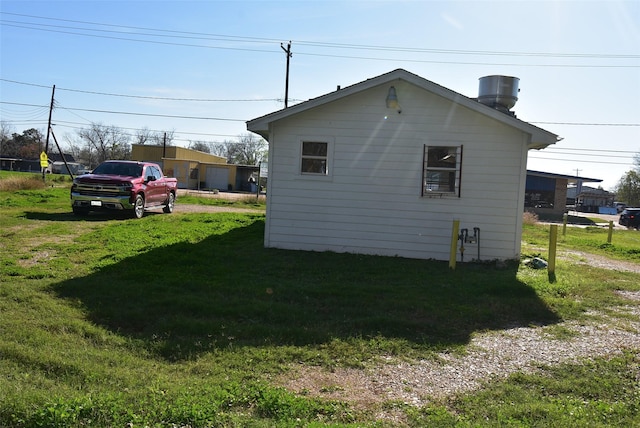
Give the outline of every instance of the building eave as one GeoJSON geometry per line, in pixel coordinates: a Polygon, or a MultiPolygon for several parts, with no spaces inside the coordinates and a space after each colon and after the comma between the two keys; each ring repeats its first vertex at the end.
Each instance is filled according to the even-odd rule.
{"type": "Polygon", "coordinates": [[[576,183],[581,180],[584,183],[599,183],[603,181],[602,179],[592,178],[577,176],[560,174],[538,171],[531,170],[527,170],[527,175],[543,177],[558,179],[567,179],[569,183],[576,183]]]}

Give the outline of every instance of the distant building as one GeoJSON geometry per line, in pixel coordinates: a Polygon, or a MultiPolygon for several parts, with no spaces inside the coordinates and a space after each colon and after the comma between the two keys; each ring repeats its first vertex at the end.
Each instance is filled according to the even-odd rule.
{"type": "Polygon", "coordinates": [[[50,163],[50,168],[52,173],[57,174],[67,174],[71,173],[73,175],[78,175],[83,174],[87,170],[86,166],[80,163],[76,162],[70,162],[68,161],[65,165],[65,162],[59,161],[55,161],[52,163],[50,163]]]}
{"type": "Polygon", "coordinates": [[[614,200],[616,195],[601,188],[585,186],[584,183],[599,183],[604,180],[599,179],[528,170],[525,194],[525,210],[545,216],[559,216],[570,210],[582,212],[604,213],[615,212],[614,200]]]}
{"type": "Polygon", "coordinates": [[[181,147],[132,144],[132,150],[131,159],[138,161],[149,161],[159,163],[167,176],[175,177],[178,181],[178,187],[182,189],[233,191],[250,191],[249,177],[253,174],[258,175],[259,166],[253,166],[228,164],[226,158],[199,151],[181,147]]]}
{"type": "Polygon", "coordinates": [[[0,159],[0,169],[9,171],[32,172],[40,173],[42,169],[40,165],[40,160],[27,159],[17,158],[12,158],[4,157],[0,159]]]}
{"type": "Polygon", "coordinates": [[[567,201],[571,200],[575,201],[575,210],[582,212],[591,212],[596,213],[602,211],[602,208],[610,208],[615,209],[614,204],[615,194],[600,188],[596,188],[585,186],[574,186],[567,189],[567,201]]]}

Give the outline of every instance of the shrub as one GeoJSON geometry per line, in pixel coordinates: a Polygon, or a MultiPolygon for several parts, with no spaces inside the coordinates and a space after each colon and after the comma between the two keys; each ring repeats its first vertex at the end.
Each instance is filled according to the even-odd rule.
{"type": "Polygon", "coordinates": [[[523,224],[532,225],[536,224],[539,220],[539,218],[537,214],[533,212],[525,211],[523,214],[523,224]]]}
{"type": "Polygon", "coordinates": [[[7,191],[28,190],[41,189],[45,187],[45,183],[43,181],[39,176],[35,175],[30,175],[28,176],[11,176],[4,178],[0,180],[0,191],[7,191]]]}

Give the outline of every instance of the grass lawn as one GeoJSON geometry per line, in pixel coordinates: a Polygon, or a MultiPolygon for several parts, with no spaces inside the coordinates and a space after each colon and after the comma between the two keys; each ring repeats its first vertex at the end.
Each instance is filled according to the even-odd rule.
{"type": "MultiPolygon", "coordinates": [[[[295,394],[273,380],[287,376],[292,366],[367,368],[391,356],[405,360],[431,358],[440,351],[465,352],[473,333],[518,326],[545,325],[588,317],[586,312],[627,304],[614,290],[640,291],[640,275],[558,261],[556,282],[549,283],[546,273],[512,264],[499,269],[490,264],[459,264],[454,272],[443,262],[329,253],[295,252],[263,248],[264,217],[263,213],[150,214],[139,220],[95,215],[76,219],[69,210],[68,183],[63,180],[42,188],[0,191],[0,426],[19,427],[156,427],[389,426],[394,424],[375,419],[381,407],[355,408],[350,403],[295,394]]],[[[640,425],[640,401],[637,353],[629,352],[613,358],[546,368],[539,375],[521,374],[423,407],[397,406],[405,426],[625,426],[640,425]]],[[[616,231],[612,244],[606,244],[606,230],[581,230],[561,238],[560,247],[597,253],[640,265],[638,231],[616,231]]],[[[523,239],[528,250],[546,245],[548,226],[526,226],[523,239]]],[[[0,173],[0,184],[10,177],[0,173]]]]}

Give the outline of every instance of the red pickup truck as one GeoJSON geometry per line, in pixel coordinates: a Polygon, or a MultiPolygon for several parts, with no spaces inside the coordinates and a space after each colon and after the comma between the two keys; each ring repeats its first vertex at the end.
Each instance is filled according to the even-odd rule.
{"type": "Polygon", "coordinates": [[[71,202],[73,213],[77,215],[86,215],[91,211],[109,210],[130,211],[133,217],[140,218],[144,215],[145,209],[162,208],[165,213],[173,212],[177,191],[177,179],[165,177],[160,167],[156,163],[129,161],[113,160],[103,162],[90,173],[79,176],[74,179],[71,189],[71,202]]]}

